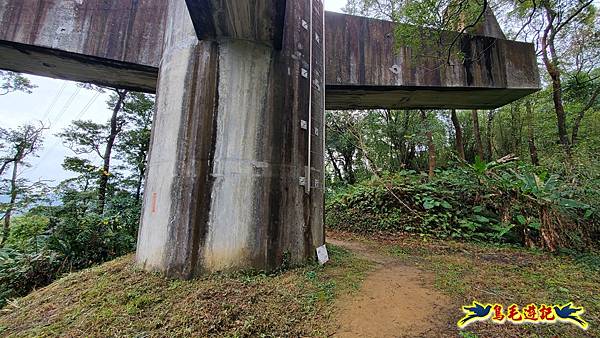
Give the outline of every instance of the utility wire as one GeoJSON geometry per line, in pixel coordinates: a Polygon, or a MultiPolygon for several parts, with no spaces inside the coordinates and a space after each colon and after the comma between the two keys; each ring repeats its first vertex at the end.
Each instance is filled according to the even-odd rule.
{"type": "Polygon", "coordinates": [[[65,89],[68,82],[64,80],[58,92],[55,96],[51,103],[44,114],[41,120],[43,121],[44,120],[48,117],[51,112],[56,104],[60,96],[61,96],[65,89]]]}
{"type": "MultiPolygon", "coordinates": [[[[88,102],[83,108],[75,117],[73,120],[77,120],[81,118],[89,109],[101,94],[100,92],[96,92],[88,102]]],[[[62,140],[58,139],[52,146],[48,148],[44,154],[40,159],[37,164],[33,167],[32,171],[35,171],[40,165],[43,161],[50,153],[60,142],[62,140]]]]}
{"type": "Polygon", "coordinates": [[[54,121],[50,124],[51,126],[55,123],[58,122],[69,108],[80,91],[82,87],[77,87],[73,94],[67,100],[64,105],[61,112],[55,117],[54,121]]]}

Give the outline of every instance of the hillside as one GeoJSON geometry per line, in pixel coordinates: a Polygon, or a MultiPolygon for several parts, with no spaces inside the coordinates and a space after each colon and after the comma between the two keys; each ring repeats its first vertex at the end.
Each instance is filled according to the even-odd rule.
{"type": "Polygon", "coordinates": [[[7,305],[0,315],[0,336],[51,336],[74,337],[131,336],[144,337],[186,336],[259,336],[263,334],[278,336],[312,336],[325,334],[333,300],[336,295],[341,294],[358,285],[369,266],[368,262],[358,258],[348,251],[340,248],[330,247],[332,262],[325,267],[314,265],[289,270],[271,275],[252,273],[231,275],[217,274],[190,281],[168,280],[157,274],[150,274],[136,269],[133,263],[133,255],[129,255],[93,268],[70,274],[48,286],[7,305]]]}
{"type": "Polygon", "coordinates": [[[328,237],[331,260],[326,266],[308,265],[268,275],[262,273],[216,274],[192,281],[168,280],[157,274],[149,274],[136,269],[130,255],[96,267],[68,275],[48,286],[10,303],[0,313],[0,336],[31,337],[100,337],[113,336],[136,337],[259,337],[263,336],[410,337],[582,337],[600,337],[599,322],[600,301],[597,292],[600,281],[600,256],[595,254],[566,256],[508,246],[477,244],[402,235],[372,235],[368,237],[342,232],[329,232],[328,237]],[[529,324],[522,325],[477,323],[460,332],[455,323],[462,317],[461,306],[475,300],[487,303],[563,303],[571,301],[586,308],[585,318],[590,324],[587,332],[567,323],[539,325],[529,324]]]}

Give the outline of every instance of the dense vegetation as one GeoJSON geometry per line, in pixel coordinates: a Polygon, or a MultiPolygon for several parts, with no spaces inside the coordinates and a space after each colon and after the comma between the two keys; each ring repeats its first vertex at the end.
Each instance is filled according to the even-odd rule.
{"type": "Polygon", "coordinates": [[[329,228],[363,233],[382,233],[401,232],[416,233],[435,237],[511,243],[544,248],[554,251],[560,248],[584,250],[598,245],[600,233],[597,200],[590,200],[588,204],[580,198],[578,187],[571,187],[559,181],[559,176],[517,162],[500,164],[493,162],[487,165],[480,162],[475,165],[466,165],[460,168],[441,170],[430,180],[427,175],[408,170],[382,177],[375,177],[338,190],[328,198],[326,208],[326,223],[329,228]]]}
{"type": "Polygon", "coordinates": [[[405,23],[395,30],[398,45],[411,46],[415,55],[438,59],[441,67],[462,66],[453,60],[470,61],[461,53],[458,39],[442,39],[449,30],[476,35],[492,10],[503,25],[507,37],[533,42],[539,57],[542,90],[496,110],[383,110],[328,112],[326,145],[328,185],[326,223],[328,227],[364,233],[383,232],[410,232],[437,237],[509,242],[552,250],[567,249],[587,250],[599,247],[600,150],[600,18],[592,1],[479,1],[416,0],[409,3],[392,0],[348,0],[346,12],[405,23]]]}
{"type": "MultiPolygon", "coordinates": [[[[149,147],[150,127],[154,103],[152,97],[148,95],[85,85],[85,87],[100,93],[108,91],[112,94],[107,104],[113,113],[105,124],[81,120],[75,121],[59,135],[75,156],[64,158],[63,169],[73,173],[73,177],[50,187],[45,181],[31,182],[16,174],[23,168],[29,166],[28,160],[37,154],[43,144],[43,134],[47,129],[40,121],[13,129],[0,129],[0,174],[8,173],[2,176],[1,194],[9,197],[0,203],[2,212],[3,231],[0,237],[0,307],[9,299],[27,294],[31,290],[48,284],[66,272],[74,271],[113,259],[133,251],[136,244],[146,157],[149,147]]],[[[35,87],[20,75],[10,74],[3,78],[8,89],[30,91],[35,87]]]]}

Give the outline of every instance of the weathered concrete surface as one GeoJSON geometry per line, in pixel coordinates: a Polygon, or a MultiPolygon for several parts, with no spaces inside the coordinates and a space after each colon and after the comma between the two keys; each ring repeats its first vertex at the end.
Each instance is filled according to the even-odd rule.
{"type": "Polygon", "coordinates": [[[81,81],[99,82],[152,92],[156,85],[157,68],[162,52],[166,0],[0,0],[0,68],[81,81]]]}
{"type": "Polygon", "coordinates": [[[326,13],[327,28],[326,32],[327,50],[326,77],[327,85],[326,108],[332,109],[399,108],[495,108],[540,89],[539,77],[533,45],[483,36],[462,36],[457,43],[465,57],[463,61],[453,54],[448,65],[446,55],[438,57],[425,57],[415,56],[410,48],[404,46],[395,51],[394,32],[394,23],[335,13],[326,13]]]}
{"type": "MultiPolygon", "coordinates": [[[[468,57],[465,61],[453,59],[453,66],[443,66],[444,60],[429,58],[413,59],[411,50],[406,47],[394,52],[393,23],[329,12],[326,16],[327,109],[392,108],[495,108],[531,93],[540,87],[533,45],[500,39],[503,35],[492,14],[480,28],[481,34],[495,37],[464,37],[459,44],[468,57]]],[[[0,0],[0,68],[48,76],[115,86],[149,92],[155,92],[159,63],[162,55],[167,0],[0,0]]],[[[212,40],[226,38],[250,40],[278,48],[281,14],[276,9],[283,6],[281,0],[224,1],[188,0],[187,4],[196,20],[196,34],[212,40]],[[213,12],[202,11],[203,6],[213,8],[213,12]],[[207,23],[203,32],[201,22],[207,23]]]]}
{"type": "Polygon", "coordinates": [[[94,83],[99,85],[114,86],[130,90],[154,93],[156,88],[158,69],[155,67],[132,63],[67,52],[55,49],[47,48],[0,40],[0,68],[14,71],[55,78],[84,82],[94,83]]]}
{"type": "Polygon", "coordinates": [[[277,49],[281,49],[286,0],[247,0],[243,1],[235,0],[185,0],[187,4],[199,40],[208,40],[228,38],[264,43],[277,49]]]}
{"type": "MultiPolygon", "coordinates": [[[[170,275],[188,278],[202,272],[238,268],[272,269],[287,260],[291,263],[299,263],[315,256],[315,248],[324,243],[322,204],[323,165],[322,146],[323,102],[322,85],[323,48],[319,44],[313,45],[312,62],[309,49],[310,32],[300,26],[300,18],[309,19],[309,2],[290,1],[286,9],[290,20],[286,26],[281,51],[261,43],[238,39],[216,39],[212,41],[198,41],[183,2],[174,2],[169,5],[167,33],[159,80],[157,106],[141,226],[138,242],[137,260],[148,269],[163,271],[170,275]],[[312,137],[312,188],[308,194],[299,183],[300,177],[307,177],[309,131],[300,128],[300,121],[310,119],[313,130],[318,127],[322,131],[312,137]],[[302,67],[310,72],[311,62],[314,86],[301,73],[302,67]],[[312,114],[309,110],[309,92],[312,98],[312,114]]],[[[322,36],[322,2],[314,0],[313,31],[322,36]]]]}

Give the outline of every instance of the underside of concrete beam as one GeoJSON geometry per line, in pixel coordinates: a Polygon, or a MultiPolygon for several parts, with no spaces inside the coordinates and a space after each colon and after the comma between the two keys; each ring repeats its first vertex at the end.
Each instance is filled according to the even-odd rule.
{"type": "Polygon", "coordinates": [[[270,45],[277,49],[281,49],[285,12],[286,0],[185,0],[197,35],[200,40],[227,39],[225,38],[253,41],[270,45]]]}
{"type": "Polygon", "coordinates": [[[0,69],[36,75],[120,88],[136,91],[151,93],[156,91],[158,68],[141,64],[126,62],[54,49],[0,40],[0,69]]]}
{"type": "Polygon", "coordinates": [[[332,85],[327,85],[326,98],[326,109],[331,110],[366,109],[493,109],[507,104],[537,91],[539,89],[502,89],[498,88],[430,87],[391,86],[385,87],[376,86],[332,85]]]}

